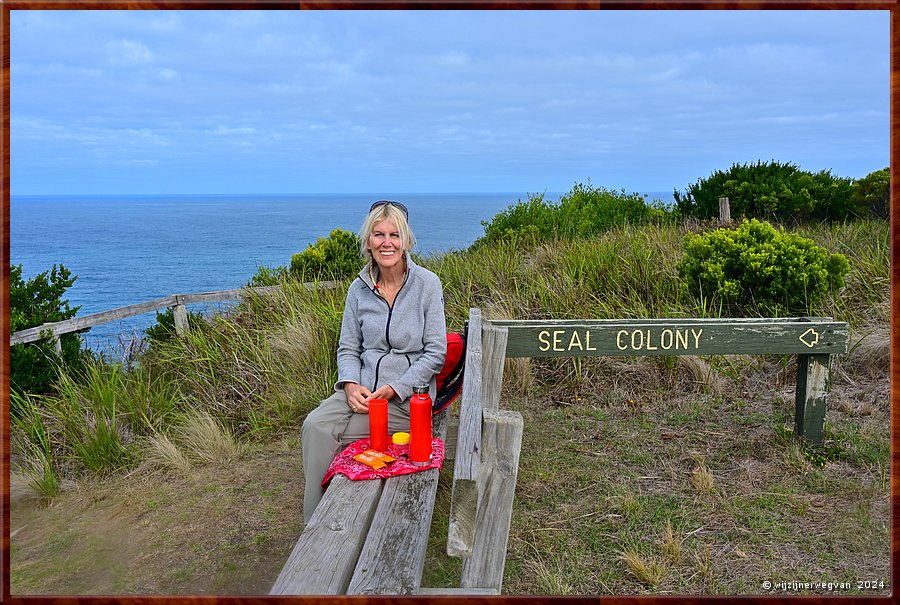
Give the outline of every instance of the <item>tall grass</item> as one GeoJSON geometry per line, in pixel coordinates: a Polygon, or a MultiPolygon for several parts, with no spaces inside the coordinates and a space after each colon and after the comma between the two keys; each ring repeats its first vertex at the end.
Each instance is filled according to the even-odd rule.
{"type": "Polygon", "coordinates": [[[11,446],[11,471],[24,478],[25,483],[42,501],[49,502],[58,493],[60,481],[57,466],[54,462],[53,444],[41,413],[29,396],[10,391],[11,405],[14,401],[21,414],[11,415],[11,446]]]}
{"type": "MultiPolygon", "coordinates": [[[[43,493],[52,494],[60,475],[73,475],[85,471],[104,473],[131,466],[147,455],[146,440],[168,438],[180,448],[176,428],[189,412],[208,415],[223,431],[237,439],[261,439],[298,430],[303,418],[331,391],[336,375],[335,355],[347,282],[335,289],[313,289],[284,278],[279,293],[251,295],[234,309],[192,327],[184,337],[154,342],[131,369],[95,361],[79,372],[64,371],[59,379],[57,396],[28,397],[19,402],[27,411],[12,429],[20,450],[40,472],[43,493]]],[[[650,224],[639,227],[626,224],[585,239],[538,241],[517,245],[509,241],[483,242],[471,249],[419,259],[442,278],[449,331],[461,331],[470,307],[481,307],[486,318],[532,319],[549,318],[627,318],[717,316],[721,311],[688,294],[678,279],[676,268],[686,230],[680,226],[650,224]]],[[[887,223],[874,221],[802,227],[796,232],[848,257],[852,271],[842,292],[811,312],[835,317],[857,327],[887,322],[889,306],[889,233],[887,223]]],[[[585,380],[584,373],[558,361],[517,364],[510,376],[520,385],[531,385],[533,373],[551,372],[561,385],[585,380]]],[[[707,362],[687,360],[683,369],[710,391],[718,390],[707,362]]],[[[610,370],[620,374],[622,365],[610,370]]]]}
{"type": "Polygon", "coordinates": [[[831,252],[844,254],[850,262],[851,270],[847,278],[845,287],[839,296],[830,300],[823,310],[827,314],[856,325],[866,325],[888,323],[890,316],[889,298],[890,278],[890,233],[888,221],[857,221],[853,222],[814,225],[798,230],[802,235],[811,239],[831,252]]]}
{"type": "Polygon", "coordinates": [[[133,445],[134,435],[132,426],[121,403],[124,390],[122,369],[117,365],[103,365],[97,361],[89,363],[82,375],[62,373],[57,384],[58,395],[46,399],[48,411],[61,423],[61,432],[70,457],[81,466],[96,473],[109,472],[130,464],[134,453],[133,445]]]}
{"type": "Polygon", "coordinates": [[[101,359],[90,359],[78,370],[62,370],[57,378],[55,394],[22,396],[17,403],[21,415],[14,418],[14,435],[21,441],[24,466],[44,469],[42,473],[45,488],[38,489],[49,498],[56,492],[54,474],[76,476],[84,471],[102,474],[131,466],[138,459],[137,437],[154,433],[172,422],[180,399],[177,383],[154,374],[146,368],[127,370],[119,363],[106,363],[101,359]]]}

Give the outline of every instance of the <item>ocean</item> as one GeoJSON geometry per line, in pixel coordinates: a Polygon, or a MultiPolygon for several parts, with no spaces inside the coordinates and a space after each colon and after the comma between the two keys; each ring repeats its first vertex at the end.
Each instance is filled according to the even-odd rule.
{"type": "MultiPolygon", "coordinates": [[[[528,198],[526,193],[427,194],[184,195],[12,196],[10,203],[10,265],[21,265],[26,279],[62,263],[78,278],[65,295],[73,307],[80,306],[77,317],[171,295],[241,288],[261,266],[289,265],[291,256],[337,227],[357,232],[370,203],[378,199],[398,199],[410,208],[410,224],[418,240],[417,251],[426,255],[467,248],[484,233],[481,221],[487,221],[510,205],[528,198]]],[[[123,345],[156,321],[154,312],[94,327],[82,336],[90,349],[117,355],[123,345]]],[[[211,312],[223,306],[190,305],[192,311],[211,312]]],[[[670,201],[671,194],[649,192],[648,197],[670,201]]],[[[546,193],[545,199],[558,200],[560,193],[546,193]]]]}

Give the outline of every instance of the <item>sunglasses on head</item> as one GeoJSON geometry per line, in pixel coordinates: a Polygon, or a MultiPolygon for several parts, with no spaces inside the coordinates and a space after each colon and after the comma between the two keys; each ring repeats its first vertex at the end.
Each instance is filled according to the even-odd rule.
{"type": "Polygon", "coordinates": [[[406,219],[408,220],[408,210],[404,204],[395,201],[387,200],[379,200],[372,204],[370,208],[370,213],[377,208],[383,206],[387,205],[391,205],[396,207],[402,211],[406,219]]]}

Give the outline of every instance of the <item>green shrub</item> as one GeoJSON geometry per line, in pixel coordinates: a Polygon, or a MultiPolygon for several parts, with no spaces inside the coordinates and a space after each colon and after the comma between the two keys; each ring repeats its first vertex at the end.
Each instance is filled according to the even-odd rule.
{"type": "Polygon", "coordinates": [[[490,242],[501,241],[528,244],[551,238],[556,231],[558,219],[557,215],[558,208],[544,199],[544,193],[539,194],[529,194],[526,201],[519,200],[496,215],[489,221],[481,221],[486,234],[475,243],[480,244],[490,242]]]}
{"type": "Polygon", "coordinates": [[[336,229],[331,231],[329,238],[319,238],[314,245],[309,245],[305,251],[292,256],[290,267],[291,276],[302,281],[339,280],[356,274],[364,264],[360,256],[360,244],[359,237],[354,233],[341,229],[336,229]]]}
{"type": "MultiPolygon", "coordinates": [[[[10,333],[52,322],[57,322],[74,317],[80,307],[70,308],[68,300],[63,299],[66,290],[71,287],[76,279],[66,267],[54,265],[50,271],[45,271],[26,281],[22,277],[22,264],[10,266],[10,333]]],[[[15,345],[10,348],[10,381],[12,390],[20,394],[27,393],[37,394],[53,392],[53,383],[56,379],[58,359],[49,338],[34,342],[15,345]]],[[[62,335],[60,339],[64,360],[67,365],[75,367],[79,366],[85,353],[81,351],[81,338],[78,334],[86,330],[62,335]]],[[[17,414],[17,408],[14,404],[11,408],[13,415],[17,414]]]]}
{"type": "Polygon", "coordinates": [[[774,228],[771,224],[753,219],[744,222],[736,229],[720,229],[703,234],[686,236],[684,244],[684,255],[677,268],[689,291],[702,298],[731,307],[733,313],[740,314],[740,308],[748,304],[766,312],[808,312],[812,306],[822,301],[829,292],[843,287],[845,278],[849,271],[849,263],[843,255],[829,253],[809,239],[774,228]]]}
{"type": "Polygon", "coordinates": [[[890,169],[888,167],[873,172],[853,183],[853,195],[854,201],[863,214],[868,214],[876,218],[887,219],[889,215],[890,193],[890,169]]]}
{"type": "Polygon", "coordinates": [[[644,195],[634,193],[628,194],[623,190],[619,192],[593,186],[588,179],[586,184],[578,183],[556,203],[546,201],[543,194],[530,195],[525,203],[520,200],[495,216],[490,222],[482,221],[486,234],[475,243],[479,245],[489,242],[501,241],[519,244],[527,244],[562,238],[585,238],[595,236],[622,225],[660,224],[672,221],[674,214],[659,201],[647,203],[644,195]]]}
{"type": "Polygon", "coordinates": [[[651,211],[641,194],[626,194],[624,189],[620,192],[608,190],[602,187],[593,187],[588,180],[587,186],[577,182],[569,193],[561,197],[559,206],[560,222],[559,235],[566,237],[586,237],[604,232],[613,227],[628,224],[638,225],[647,222],[651,211]]]}
{"type": "Polygon", "coordinates": [[[735,164],[727,171],[716,171],[705,179],[700,179],[683,192],[674,191],[676,207],[682,216],[703,219],[717,218],[719,210],[718,198],[728,196],[732,219],[757,218],[796,223],[812,220],[841,220],[857,217],[860,213],[853,199],[852,179],[834,177],[826,170],[815,173],[800,170],[794,163],[764,162],[754,164],[735,164]]]}

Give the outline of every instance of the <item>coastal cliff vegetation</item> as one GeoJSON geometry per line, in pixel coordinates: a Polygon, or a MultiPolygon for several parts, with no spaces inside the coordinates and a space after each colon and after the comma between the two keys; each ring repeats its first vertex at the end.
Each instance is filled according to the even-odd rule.
{"type": "MultiPolygon", "coordinates": [[[[504,586],[513,594],[762,594],[761,581],[791,570],[791,577],[843,576],[846,569],[867,570],[889,581],[888,406],[887,382],[890,244],[878,172],[855,182],[775,163],[733,166],[676,194],[675,207],[581,182],[556,203],[531,195],[485,223],[485,235],[467,249],[416,259],[443,280],[448,330],[461,332],[471,306],[490,319],[827,316],[850,323],[851,351],[834,357],[824,446],[809,447],[792,438],[794,361],[780,356],[513,359],[506,362],[502,405],[525,416],[525,434],[504,586]],[[734,224],[723,225],[710,215],[707,188],[715,186],[738,199],[734,224]],[[743,257],[793,279],[791,289],[763,283],[762,272],[725,275],[743,257]],[[783,240],[786,251],[761,256],[759,247],[783,240]],[[740,238],[741,230],[757,229],[756,238],[740,238]]],[[[280,285],[276,293],[251,294],[235,308],[208,318],[192,317],[190,330],[180,339],[160,322],[134,354],[118,361],[95,355],[55,368],[47,389],[15,389],[11,392],[13,523],[63,522],[56,512],[125,495],[129,513],[171,533],[185,522],[175,489],[238,490],[216,470],[226,469],[274,498],[229,503],[231,514],[249,514],[259,526],[227,544],[213,536],[223,521],[200,494],[194,504],[209,514],[208,533],[184,533],[222,556],[200,557],[180,576],[164,569],[172,557],[150,555],[157,577],[123,569],[118,584],[102,584],[97,592],[266,592],[300,531],[299,428],[305,416],[332,388],[345,289],[358,267],[358,243],[352,233],[334,232],[283,267],[261,268],[251,285],[280,285]],[[337,288],[308,288],[308,279],[337,279],[337,288]],[[256,580],[221,565],[253,567],[256,580]],[[85,504],[84,489],[105,495],[85,504]],[[270,484],[260,458],[272,461],[270,484]]],[[[71,557],[78,544],[59,544],[44,552],[25,532],[11,551],[13,592],[52,592],[55,582],[73,592],[94,592],[57,571],[37,571],[39,558],[71,557]]],[[[427,571],[430,585],[453,585],[460,566],[441,552],[446,535],[450,480],[442,477],[427,571]]],[[[163,550],[188,548],[171,536],[158,547],[163,550]]]]}

